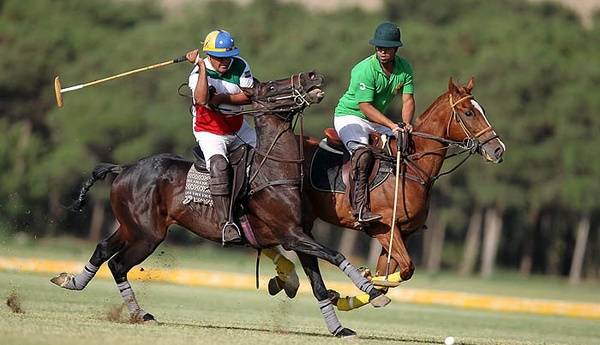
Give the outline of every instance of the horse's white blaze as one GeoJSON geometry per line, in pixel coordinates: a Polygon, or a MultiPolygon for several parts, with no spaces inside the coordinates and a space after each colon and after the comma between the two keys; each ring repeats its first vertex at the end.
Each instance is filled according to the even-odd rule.
{"type": "MultiPolygon", "coordinates": [[[[488,125],[489,126],[491,127],[491,125],[488,120],[481,106],[476,100],[472,99],[470,100],[472,104],[481,114],[488,125]]],[[[506,147],[502,140],[498,138],[499,141],[504,151],[506,150],[506,147]]]]}

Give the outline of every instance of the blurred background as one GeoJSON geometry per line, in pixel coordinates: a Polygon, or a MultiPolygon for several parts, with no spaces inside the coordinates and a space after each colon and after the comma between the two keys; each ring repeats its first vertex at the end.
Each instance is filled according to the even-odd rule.
{"type": "MultiPolygon", "coordinates": [[[[464,84],[473,75],[477,81],[474,93],[508,148],[502,165],[487,164],[477,156],[434,186],[428,230],[413,235],[408,248],[419,268],[417,273],[493,277],[503,271],[516,276],[548,275],[565,282],[596,281],[600,278],[600,96],[600,14],[600,1],[455,0],[349,1],[196,1],[174,0],[152,1],[0,0],[0,239],[3,246],[36,245],[68,238],[89,247],[115,229],[109,205],[107,184],[99,183],[90,194],[92,200],[82,215],[67,210],[83,182],[98,162],[126,163],[161,152],[170,152],[190,158],[193,141],[188,100],[176,94],[179,85],[186,82],[192,65],[180,64],[64,94],[65,108],[56,108],[52,79],[59,74],[65,87],[170,59],[198,47],[208,32],[218,27],[231,32],[258,80],[277,79],[314,68],[327,76],[326,98],[306,113],[305,124],[309,134],[320,138],[323,128],[332,126],[332,111],[347,85],[352,66],[374,51],[367,43],[378,23],[388,19],[400,25],[405,46],[398,51],[412,63],[415,72],[417,115],[445,91],[450,76],[464,84]]],[[[339,230],[320,222],[314,230],[321,242],[371,266],[380,248],[363,233],[339,230]]],[[[173,245],[208,245],[179,228],[166,240],[173,245]]],[[[399,120],[399,99],[388,114],[399,120]]]]}

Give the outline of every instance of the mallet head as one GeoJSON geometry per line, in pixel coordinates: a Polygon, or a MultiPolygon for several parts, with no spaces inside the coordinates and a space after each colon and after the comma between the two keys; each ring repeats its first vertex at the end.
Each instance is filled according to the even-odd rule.
{"type": "Polygon", "coordinates": [[[58,76],[56,76],[54,81],[55,91],[55,95],[57,104],[59,108],[62,107],[63,107],[63,100],[61,90],[62,87],[61,86],[60,80],[58,76]]]}

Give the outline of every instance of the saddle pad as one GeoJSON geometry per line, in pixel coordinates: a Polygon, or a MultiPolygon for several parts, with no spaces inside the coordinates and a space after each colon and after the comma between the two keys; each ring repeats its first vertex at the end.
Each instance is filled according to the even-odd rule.
{"type": "MultiPolygon", "coordinates": [[[[318,191],[340,193],[345,193],[346,187],[342,177],[342,166],[344,162],[344,155],[332,152],[332,150],[327,150],[319,146],[315,152],[311,161],[310,180],[312,188],[318,191]]],[[[378,172],[369,186],[370,191],[382,184],[393,171],[394,167],[392,163],[382,161],[378,172]]]]}
{"type": "Polygon", "coordinates": [[[209,187],[210,175],[206,172],[201,172],[197,170],[194,164],[192,164],[190,169],[188,172],[186,182],[183,204],[188,204],[192,202],[213,206],[213,201],[210,194],[209,187]]]}

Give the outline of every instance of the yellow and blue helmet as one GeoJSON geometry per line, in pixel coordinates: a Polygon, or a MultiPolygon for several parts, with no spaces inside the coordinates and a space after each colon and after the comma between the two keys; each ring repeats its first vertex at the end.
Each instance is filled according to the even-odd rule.
{"type": "Polygon", "coordinates": [[[233,38],[229,32],[222,30],[216,30],[209,33],[204,41],[203,47],[203,51],[208,55],[218,57],[233,57],[239,55],[239,49],[235,46],[235,42],[233,38]]]}

